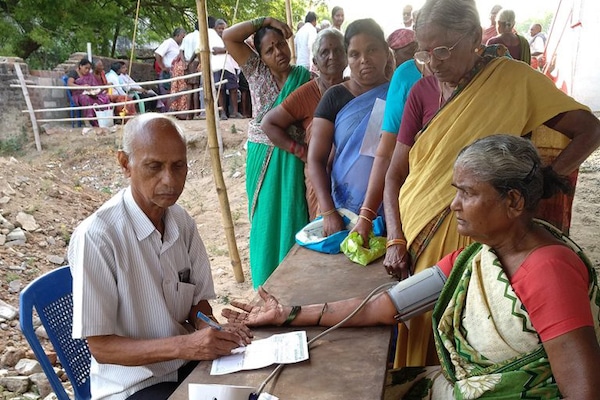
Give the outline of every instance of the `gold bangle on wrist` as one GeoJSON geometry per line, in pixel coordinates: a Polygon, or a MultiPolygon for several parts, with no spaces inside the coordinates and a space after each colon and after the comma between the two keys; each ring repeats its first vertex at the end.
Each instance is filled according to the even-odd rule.
{"type": "Polygon", "coordinates": [[[360,206],[360,211],[364,210],[370,212],[374,217],[375,218],[379,215],[376,212],[369,208],[364,206],[362,206],[361,208],[360,206]]]}
{"type": "Polygon", "coordinates": [[[391,239],[386,242],[386,248],[388,248],[395,245],[407,245],[407,241],[404,239],[391,239]]]}
{"type": "Polygon", "coordinates": [[[358,215],[359,219],[361,219],[365,220],[372,225],[373,221],[367,217],[363,215],[359,215],[359,217],[358,215]]]}
{"type": "Polygon", "coordinates": [[[338,211],[336,210],[338,209],[335,208],[331,209],[327,211],[321,213],[320,215],[323,217],[334,214],[334,213],[338,211]]]}

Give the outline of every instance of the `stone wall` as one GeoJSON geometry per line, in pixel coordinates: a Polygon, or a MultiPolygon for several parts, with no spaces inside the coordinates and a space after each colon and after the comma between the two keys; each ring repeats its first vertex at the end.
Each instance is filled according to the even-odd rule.
{"type": "MultiPolygon", "coordinates": [[[[12,84],[20,84],[13,64],[19,63],[27,85],[52,86],[65,86],[61,78],[67,70],[74,67],[87,54],[83,53],[74,53],[65,63],[61,64],[51,71],[43,71],[29,70],[28,66],[21,58],[0,56],[0,149],[6,142],[24,140],[28,143],[34,143],[33,130],[29,114],[21,110],[28,110],[21,87],[11,87],[12,84]]],[[[59,89],[41,89],[27,88],[34,109],[61,108],[69,106],[66,91],[59,89]]],[[[156,76],[152,63],[134,63],[131,75],[137,82],[155,80],[156,76]]],[[[50,112],[36,113],[36,119],[69,118],[69,110],[60,112],[50,112]]],[[[103,61],[107,71],[114,59],[104,57],[100,57],[103,61]]],[[[70,122],[52,122],[50,123],[38,123],[38,125],[70,125],[70,122]]]]}
{"type": "MultiPolygon", "coordinates": [[[[21,88],[13,88],[9,85],[19,83],[15,70],[14,64],[19,63],[22,71],[26,80],[30,80],[29,69],[22,59],[15,57],[4,57],[0,56],[0,141],[3,142],[17,140],[22,136],[32,131],[32,127],[28,113],[23,113],[20,111],[26,109],[26,103],[21,88]]],[[[37,97],[33,96],[31,98],[33,104],[37,104],[37,97]]],[[[31,140],[33,140],[33,134],[31,134],[31,140]]]]}

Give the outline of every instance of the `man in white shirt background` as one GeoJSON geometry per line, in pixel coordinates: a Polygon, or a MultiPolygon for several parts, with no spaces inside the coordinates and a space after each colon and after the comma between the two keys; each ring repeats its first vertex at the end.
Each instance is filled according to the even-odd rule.
{"type": "Polygon", "coordinates": [[[238,97],[239,81],[238,76],[240,68],[236,61],[228,54],[221,36],[223,32],[227,27],[227,23],[222,19],[216,19],[214,30],[209,28],[208,32],[209,46],[211,50],[211,66],[215,83],[224,80],[228,81],[220,86],[215,88],[221,92],[218,98],[218,105],[221,109],[220,114],[220,120],[228,120],[226,96],[229,92],[229,99],[232,111],[231,118],[244,118],[238,109],[238,97]]]}
{"type": "MultiPolygon", "coordinates": [[[[172,36],[161,43],[154,53],[157,66],[161,70],[158,74],[158,79],[169,79],[171,76],[171,70],[172,64],[179,54],[181,43],[186,34],[185,30],[180,27],[174,30],[172,36]]],[[[161,95],[170,93],[170,82],[167,82],[159,84],[159,92],[161,95]]]]}
{"type": "Polygon", "coordinates": [[[530,42],[531,56],[538,56],[543,54],[545,48],[546,36],[542,31],[542,26],[537,23],[533,23],[530,28],[530,33],[531,37],[530,42]]]}
{"type": "Polygon", "coordinates": [[[542,26],[538,23],[533,23],[530,28],[530,34],[531,38],[529,42],[530,46],[530,50],[532,59],[532,67],[541,69],[544,65],[543,54],[545,49],[546,39],[546,35],[542,31],[542,26]]]}
{"type": "Polygon", "coordinates": [[[111,64],[110,69],[105,75],[107,80],[111,85],[115,85],[115,87],[111,88],[114,94],[121,95],[127,95],[126,91],[124,87],[120,86],[119,77],[119,73],[121,68],[124,63],[120,61],[116,61],[111,64]]]}
{"type": "Polygon", "coordinates": [[[317,35],[317,31],[316,27],[317,21],[317,16],[315,12],[309,11],[305,18],[305,23],[297,32],[294,39],[296,54],[296,65],[300,65],[310,70],[311,68],[313,56],[312,55],[312,47],[317,35]]]}
{"type": "MultiPolygon", "coordinates": [[[[194,31],[187,34],[183,39],[181,43],[180,50],[182,60],[184,60],[184,69],[186,75],[198,72],[199,63],[198,52],[200,45],[198,22],[196,22],[194,31]]],[[[195,110],[200,109],[200,92],[195,92],[188,95],[188,110],[195,110]]],[[[190,90],[199,88],[200,82],[200,76],[185,79],[187,85],[187,89],[190,90]]],[[[188,115],[188,119],[193,119],[194,114],[188,115]]]]}

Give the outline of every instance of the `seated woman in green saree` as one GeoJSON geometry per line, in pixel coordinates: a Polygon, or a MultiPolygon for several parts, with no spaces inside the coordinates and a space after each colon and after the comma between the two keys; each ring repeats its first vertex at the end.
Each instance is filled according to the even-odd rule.
{"type": "MultiPolygon", "coordinates": [[[[508,399],[527,398],[592,400],[598,398],[600,346],[599,310],[600,298],[596,273],[583,253],[574,243],[550,225],[533,219],[540,200],[570,188],[566,178],[558,175],[548,166],[543,166],[538,153],[529,140],[511,135],[493,135],[476,141],[461,151],[455,162],[452,184],[457,191],[451,206],[460,234],[470,236],[476,242],[443,258],[435,266],[402,281],[386,292],[372,298],[345,326],[391,325],[411,316],[403,313],[407,306],[419,303],[421,312],[429,306],[433,307],[433,332],[441,366],[423,368],[413,367],[390,371],[385,399],[508,399]],[[419,286],[428,281],[430,301],[418,298],[418,290],[413,296],[399,295],[405,289],[419,286]]],[[[222,314],[231,321],[244,321],[250,326],[271,324],[280,325],[288,319],[292,307],[282,305],[272,296],[260,289],[265,304],[257,306],[233,302],[246,313],[225,309],[222,314]]],[[[349,299],[333,303],[302,306],[290,324],[332,326],[350,314],[363,299],[349,299]]]]}
{"type": "MultiPolygon", "coordinates": [[[[286,41],[292,34],[292,30],[284,23],[268,16],[236,24],[224,30],[222,37],[227,50],[239,65],[248,81],[252,98],[253,120],[249,123],[246,174],[246,186],[249,206],[250,234],[250,266],[254,288],[264,283],[293,246],[295,234],[308,223],[308,211],[305,197],[303,150],[302,146],[292,146],[289,152],[275,146],[259,126],[265,114],[280,103],[291,93],[310,79],[310,72],[303,67],[290,65],[291,53],[286,41]],[[252,34],[256,53],[246,42],[252,34]]],[[[290,135],[298,142],[302,142],[303,132],[296,131],[290,135]]]]}

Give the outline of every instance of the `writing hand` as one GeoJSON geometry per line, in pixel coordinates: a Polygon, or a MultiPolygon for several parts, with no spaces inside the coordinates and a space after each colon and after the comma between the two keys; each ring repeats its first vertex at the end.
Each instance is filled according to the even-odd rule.
{"type": "Polygon", "coordinates": [[[187,335],[181,336],[185,341],[183,345],[180,349],[182,356],[179,358],[194,360],[213,360],[219,357],[231,354],[231,350],[240,346],[248,344],[237,332],[231,332],[226,329],[218,330],[208,327],[197,331],[187,335]]]}

